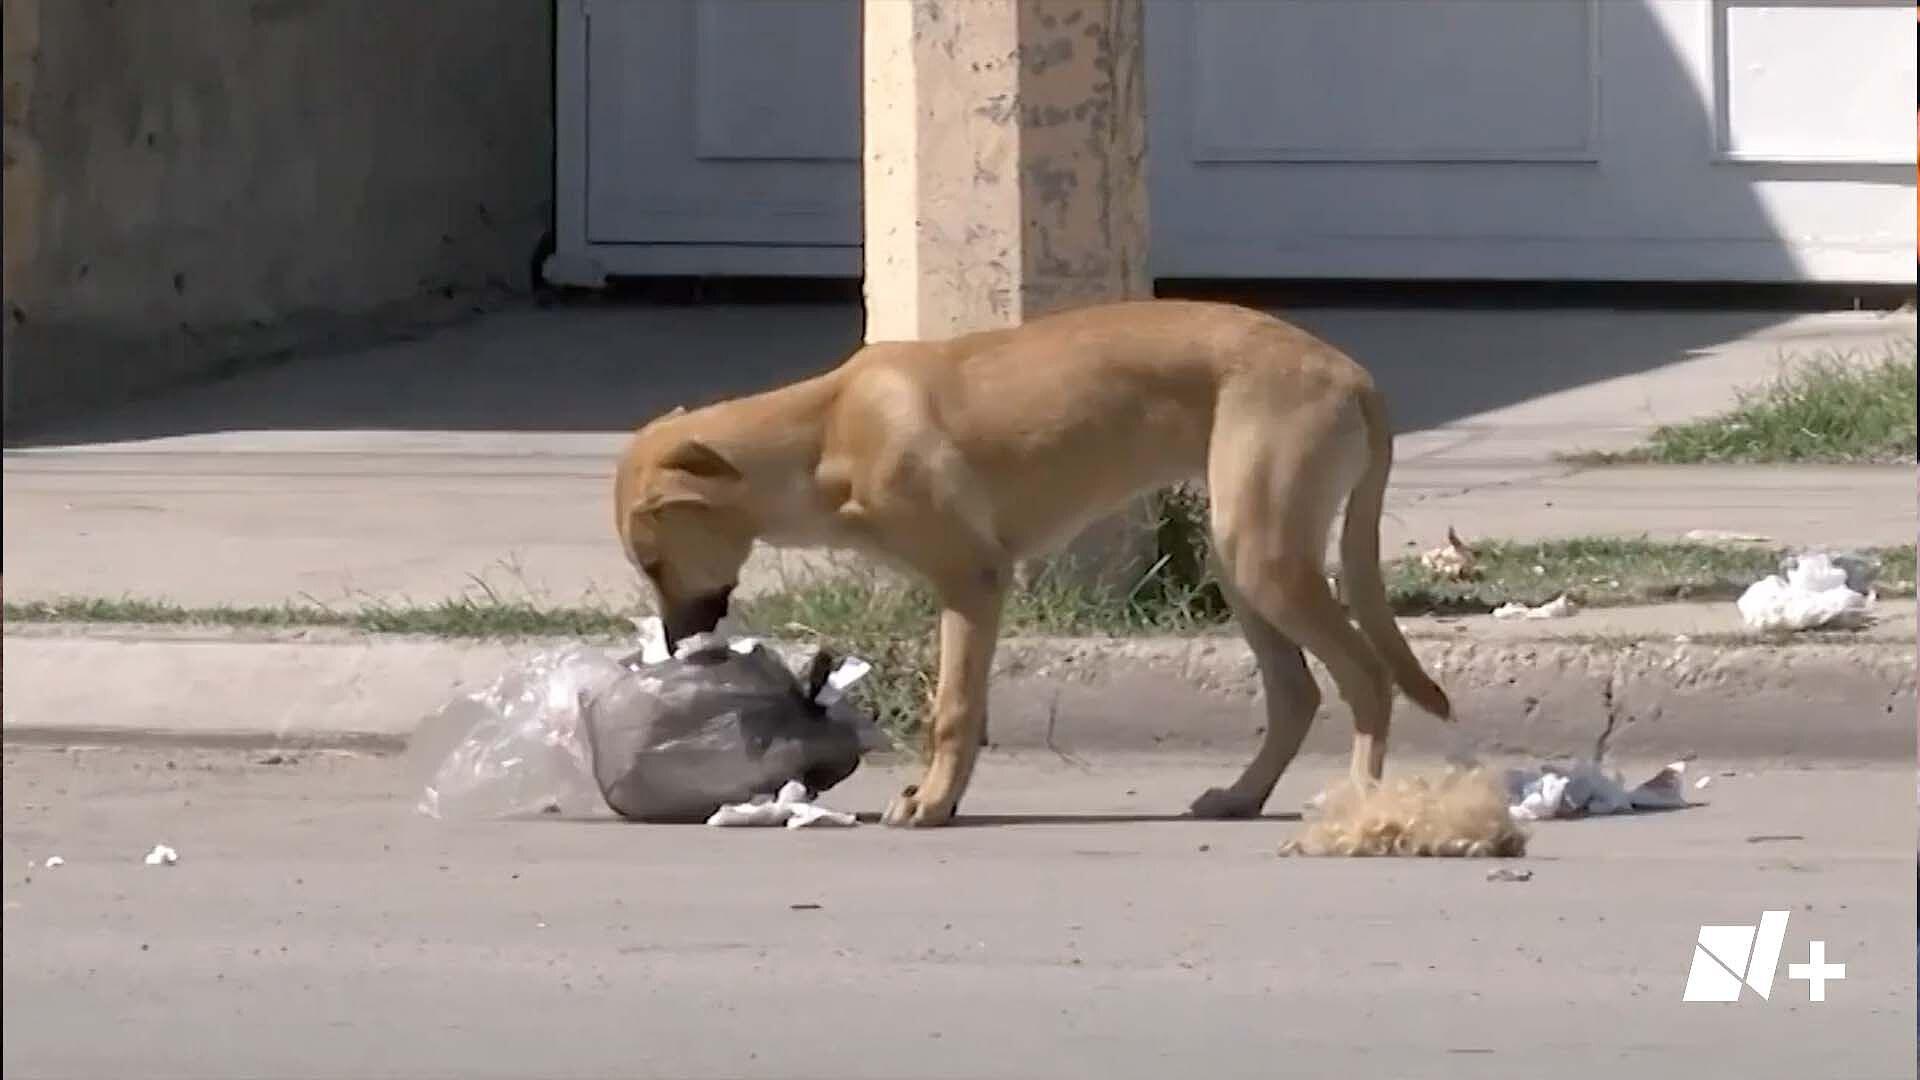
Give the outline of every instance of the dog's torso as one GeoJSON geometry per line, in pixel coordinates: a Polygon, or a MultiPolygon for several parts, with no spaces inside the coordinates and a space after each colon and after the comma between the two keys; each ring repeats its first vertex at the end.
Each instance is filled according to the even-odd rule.
{"type": "MultiPolygon", "coordinates": [[[[1202,475],[1208,461],[1219,408],[1250,404],[1274,415],[1273,439],[1284,441],[1284,416],[1292,405],[1370,385],[1363,370],[1303,332],[1260,313],[1225,305],[1155,301],[1079,309],[1012,329],[979,333],[945,342],[871,345],[824,378],[836,384],[834,405],[825,414],[818,479],[830,503],[847,487],[835,524],[856,524],[872,493],[915,473],[953,488],[932,495],[956,503],[1010,559],[1044,553],[1138,493],[1202,475]]],[[[868,549],[867,534],[858,528],[830,529],[832,541],[868,549]]]]}

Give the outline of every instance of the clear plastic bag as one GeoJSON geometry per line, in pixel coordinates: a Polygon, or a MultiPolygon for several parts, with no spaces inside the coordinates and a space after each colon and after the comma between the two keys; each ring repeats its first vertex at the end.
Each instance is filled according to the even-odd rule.
{"type": "Polygon", "coordinates": [[[579,647],[540,653],[509,670],[487,688],[454,700],[425,722],[408,745],[408,756],[426,777],[418,811],[433,818],[492,818],[554,813],[574,816],[604,813],[605,805],[594,777],[587,740],[581,726],[580,700],[596,694],[630,673],[620,662],[598,650],[579,647]]]}

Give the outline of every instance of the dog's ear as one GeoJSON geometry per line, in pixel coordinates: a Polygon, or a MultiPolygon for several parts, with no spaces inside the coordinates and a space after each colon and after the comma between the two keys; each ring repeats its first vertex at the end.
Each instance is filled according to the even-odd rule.
{"type": "Polygon", "coordinates": [[[654,510],[677,505],[707,505],[711,503],[719,487],[740,479],[741,472],[703,441],[690,439],[679,444],[662,457],[645,504],[645,509],[654,510]]]}
{"type": "Polygon", "coordinates": [[[682,472],[697,477],[720,480],[740,479],[740,471],[709,445],[696,439],[689,439],[680,443],[665,455],[661,461],[662,469],[682,472]]]}

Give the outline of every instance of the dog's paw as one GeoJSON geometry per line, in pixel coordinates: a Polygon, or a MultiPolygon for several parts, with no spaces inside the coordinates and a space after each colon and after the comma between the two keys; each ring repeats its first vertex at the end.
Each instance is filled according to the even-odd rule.
{"type": "Polygon", "coordinates": [[[1251,818],[1259,815],[1264,801],[1227,789],[1218,787],[1209,789],[1191,803],[1190,812],[1193,817],[1205,819],[1232,819],[1251,818]]]}
{"type": "Polygon", "coordinates": [[[922,799],[918,786],[909,785],[890,802],[881,819],[883,824],[895,827],[933,827],[947,824],[954,814],[951,807],[943,808],[922,799]]]}
{"type": "Polygon", "coordinates": [[[891,800],[882,815],[881,820],[884,825],[895,827],[903,827],[912,825],[914,816],[918,808],[917,787],[909,786],[891,800]]]}

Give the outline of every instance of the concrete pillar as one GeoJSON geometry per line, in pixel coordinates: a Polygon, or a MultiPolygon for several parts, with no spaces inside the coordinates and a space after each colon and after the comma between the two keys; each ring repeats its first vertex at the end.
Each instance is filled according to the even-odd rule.
{"type": "Polygon", "coordinates": [[[1087,303],[1151,295],[1146,265],[1147,235],[1142,0],[864,0],[866,340],[931,340],[1019,323],[1038,315],[1087,303]]]}
{"type": "MultiPolygon", "coordinates": [[[[1146,130],[1142,0],[864,0],[864,173],[866,341],[930,340],[1014,325],[1046,313],[1091,303],[1151,296],[1147,259],[1146,130]]],[[[1153,535],[1143,505],[1091,528],[1068,551],[1081,579],[1119,585],[1151,559],[1153,535]]]]}

